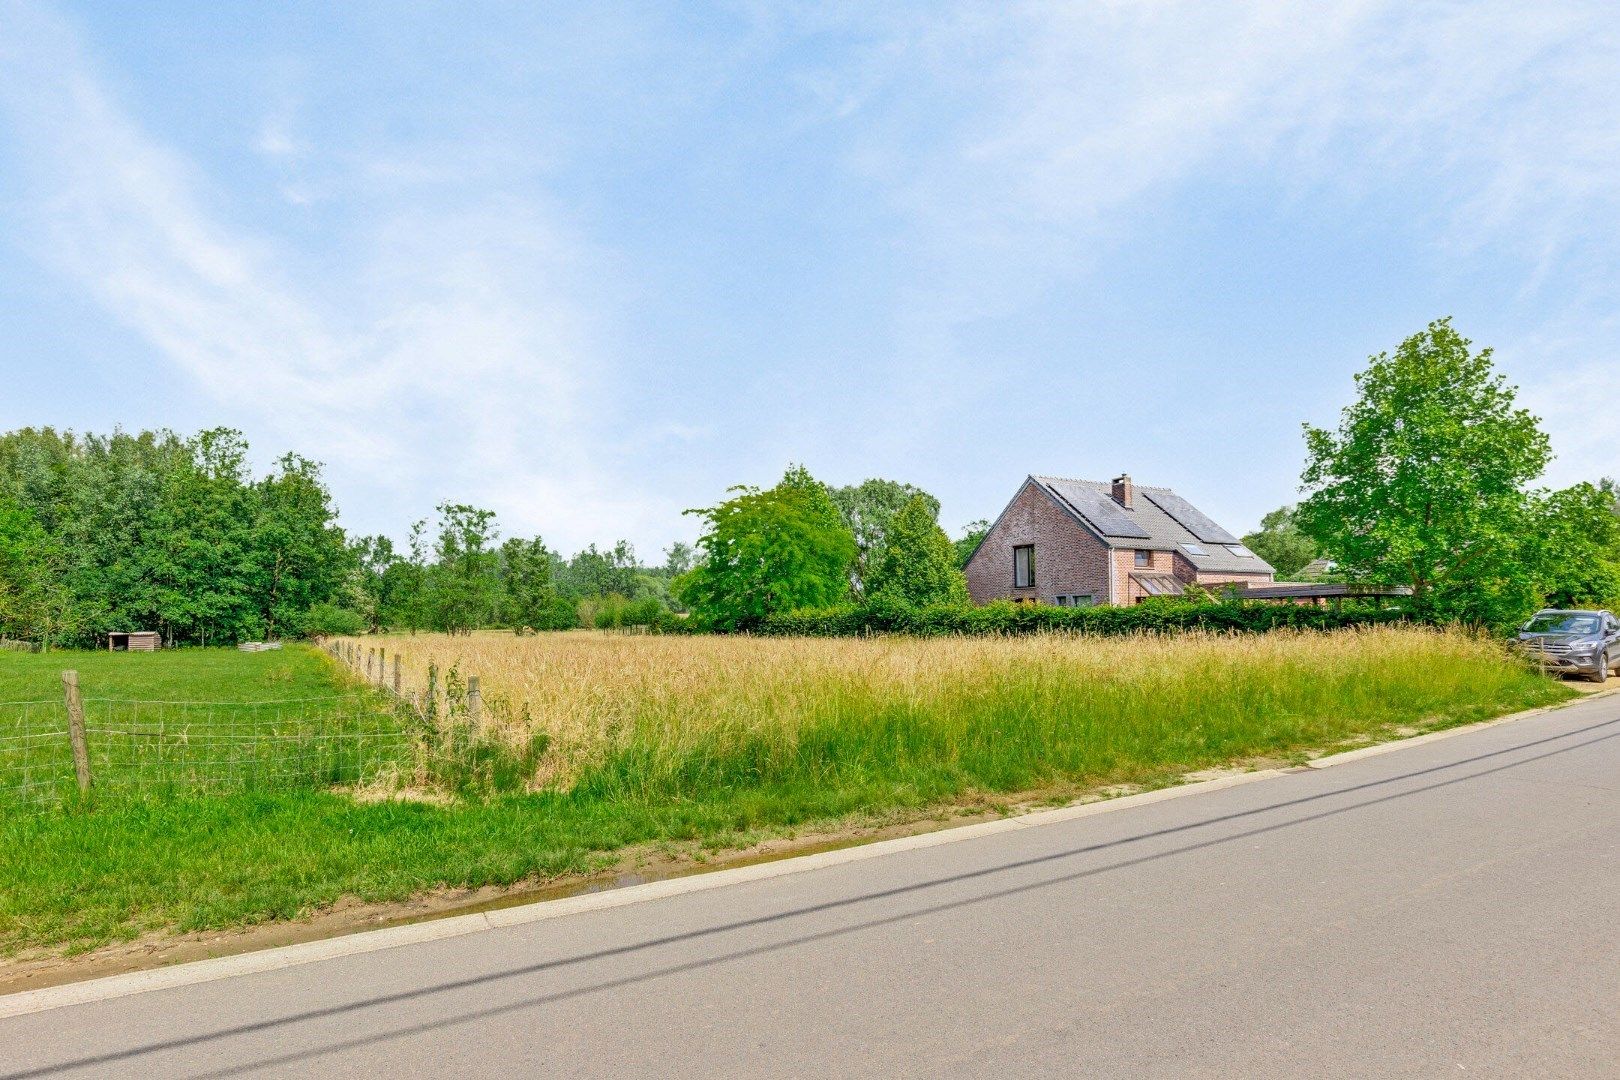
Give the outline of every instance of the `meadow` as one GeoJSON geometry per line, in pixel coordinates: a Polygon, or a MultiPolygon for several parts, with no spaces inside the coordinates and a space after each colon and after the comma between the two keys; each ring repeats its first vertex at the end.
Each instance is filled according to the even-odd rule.
{"type": "Polygon", "coordinates": [[[534,784],[567,790],[580,786],[633,797],[689,797],[693,792],[768,785],[902,784],[931,792],[1151,781],[1168,772],[1251,756],[1283,754],[1416,725],[1462,722],[1564,693],[1507,658],[1499,642],[1461,632],[1389,625],[1333,632],[1283,631],[1260,635],[1192,633],[1107,637],[1061,634],[923,639],[899,636],[848,639],[663,636],[614,633],[423,635],[355,639],[357,645],[401,656],[405,691],[424,693],[432,667],[440,683],[480,677],[490,737],[518,746],[544,745],[534,784]]]}
{"type": "MultiPolygon", "coordinates": [[[[355,643],[402,656],[406,689],[424,693],[431,663],[439,687],[479,675],[486,707],[477,740],[528,755],[517,783],[479,791],[390,791],[339,783],[98,794],[91,803],[0,816],[0,953],[81,950],[147,932],[212,929],[294,917],[343,899],[397,901],[434,888],[533,883],[602,866],[628,848],[675,844],[720,849],[787,832],[818,832],[949,812],[949,807],[999,808],[1175,782],[1189,771],[1258,760],[1297,759],[1307,752],[1559,702],[1574,692],[1514,661],[1498,643],[1457,632],[1386,626],[1352,631],[1232,636],[803,639],[637,635],[591,632],[364,637],[355,643]]],[[[0,686],[43,694],[60,667],[77,666],[86,682],[179,699],[232,690],[242,702],[290,696],[379,698],[314,647],[291,647],[278,655],[178,651],[153,657],[0,654],[0,686]]]]}

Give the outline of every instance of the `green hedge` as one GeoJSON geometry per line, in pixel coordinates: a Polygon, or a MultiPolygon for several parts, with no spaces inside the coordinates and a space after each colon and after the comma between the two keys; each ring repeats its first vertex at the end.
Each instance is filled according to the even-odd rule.
{"type": "Polygon", "coordinates": [[[914,608],[897,605],[844,605],[769,616],[752,631],[773,636],[853,636],[877,633],[896,633],[920,636],[1021,634],[1063,630],[1105,635],[1149,631],[1208,630],[1242,632],[1262,632],[1286,628],[1328,630],[1346,627],[1417,621],[1408,609],[1357,605],[1338,609],[1259,602],[1193,602],[1152,600],[1133,607],[1104,606],[1076,608],[994,602],[981,607],[969,605],[942,605],[914,608]]]}

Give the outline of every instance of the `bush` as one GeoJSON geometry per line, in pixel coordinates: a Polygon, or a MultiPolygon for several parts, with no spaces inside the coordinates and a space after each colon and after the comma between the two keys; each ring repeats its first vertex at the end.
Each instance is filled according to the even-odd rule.
{"type": "Polygon", "coordinates": [[[533,630],[561,630],[574,629],[580,625],[576,603],[566,598],[558,597],[549,602],[537,615],[536,620],[530,625],[533,630]]]}
{"type": "Polygon", "coordinates": [[[1206,630],[1240,632],[1263,632],[1286,628],[1325,630],[1347,627],[1415,621],[1408,609],[1360,604],[1339,609],[1255,602],[1192,602],[1156,599],[1131,607],[1105,606],[1078,608],[1015,604],[1000,600],[980,607],[956,604],[913,607],[879,599],[864,605],[847,604],[769,616],[751,629],[769,636],[835,637],[879,633],[898,633],[918,636],[1024,634],[1048,631],[1069,631],[1103,635],[1150,631],[1206,630]]]}
{"type": "Polygon", "coordinates": [[[353,636],[365,633],[368,628],[367,620],[358,613],[327,602],[311,606],[302,618],[300,629],[305,636],[353,636]]]}
{"type": "Polygon", "coordinates": [[[661,628],[672,620],[672,616],[658,598],[648,596],[631,602],[616,594],[602,598],[598,602],[592,617],[592,624],[599,629],[606,629],[626,627],[646,627],[661,628]]]}

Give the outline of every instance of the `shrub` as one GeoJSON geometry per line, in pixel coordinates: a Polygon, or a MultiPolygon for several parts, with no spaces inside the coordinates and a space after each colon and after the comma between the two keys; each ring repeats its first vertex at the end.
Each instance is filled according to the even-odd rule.
{"type": "Polygon", "coordinates": [[[368,628],[367,620],[361,614],[330,603],[320,603],[310,607],[300,621],[300,631],[307,636],[353,636],[365,633],[368,628]]]}
{"type": "Polygon", "coordinates": [[[536,621],[531,626],[536,630],[562,630],[573,629],[579,626],[577,606],[573,601],[563,597],[557,597],[550,601],[537,615],[536,621]]]}
{"type": "Polygon", "coordinates": [[[1021,605],[999,600],[983,606],[949,604],[915,607],[879,599],[865,605],[846,604],[769,616],[759,624],[757,632],[772,636],[836,637],[878,633],[898,633],[918,636],[1024,634],[1048,631],[1069,631],[1103,635],[1151,631],[1205,630],[1239,632],[1263,632],[1287,628],[1320,630],[1411,621],[1415,618],[1407,609],[1360,604],[1339,609],[1253,602],[1194,602],[1154,599],[1133,607],[1102,606],[1085,608],[1021,605]]]}

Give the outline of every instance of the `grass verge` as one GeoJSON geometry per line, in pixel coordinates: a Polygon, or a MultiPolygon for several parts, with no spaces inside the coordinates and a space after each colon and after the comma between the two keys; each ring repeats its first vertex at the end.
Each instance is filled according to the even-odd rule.
{"type": "MultiPolygon", "coordinates": [[[[1497,645],[1462,635],[1403,628],[1243,639],[1197,636],[1101,642],[1094,640],[760,642],[552,635],[530,640],[523,648],[557,651],[573,682],[548,683],[551,699],[518,692],[519,680],[480,654],[480,674],[506,699],[506,721],[527,739],[539,725],[557,749],[537,791],[434,805],[406,801],[360,802],[336,791],[253,791],[98,803],[92,812],[13,813],[0,822],[0,951],[75,950],[155,930],[200,930],[291,918],[347,896],[370,902],[398,900],[429,888],[510,884],[591,869],[610,853],[637,844],[693,841],[722,846],[738,836],[801,828],[864,814],[902,814],[969,799],[995,804],[1036,789],[1054,797],[1115,784],[1158,786],[1201,768],[1375,739],[1401,729],[1442,727],[1561,701],[1574,692],[1511,661],[1497,645]],[[578,710],[571,716],[554,710],[571,693],[578,710]]],[[[469,655],[487,645],[460,639],[469,655]]]]}

